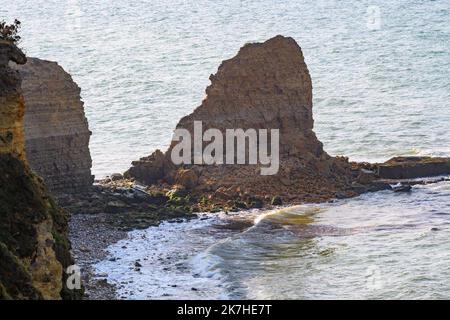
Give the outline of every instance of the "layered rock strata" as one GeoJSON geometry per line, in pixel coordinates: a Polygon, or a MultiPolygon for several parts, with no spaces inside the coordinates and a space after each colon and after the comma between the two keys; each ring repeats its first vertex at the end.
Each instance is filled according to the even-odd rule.
{"type": "Polygon", "coordinates": [[[80,291],[69,290],[65,285],[67,275],[63,270],[74,262],[70,254],[70,244],[67,239],[67,213],[58,207],[49,195],[41,179],[31,171],[26,160],[23,133],[24,100],[21,89],[21,80],[18,72],[10,68],[8,64],[10,60],[23,65],[26,61],[26,57],[14,44],[7,41],[0,41],[0,183],[0,299],[49,299],[76,298],[80,296],[80,291]]]}
{"type": "Polygon", "coordinates": [[[16,67],[23,79],[22,86],[26,106],[24,119],[25,133],[25,147],[29,163],[32,169],[43,178],[48,188],[55,193],[65,192],[71,192],[83,190],[92,185],[93,179],[91,172],[92,162],[89,149],[90,132],[80,96],[80,89],[69,74],[55,62],[47,61],[29,57],[27,63],[16,67]]]}
{"type": "Polygon", "coordinates": [[[157,151],[152,155],[133,162],[133,166],[125,173],[125,178],[132,178],[147,184],[164,184],[181,185],[194,191],[209,192],[213,197],[232,199],[248,194],[267,198],[277,194],[289,202],[320,201],[334,197],[339,193],[355,194],[351,184],[353,173],[347,159],[330,157],[323,149],[313,130],[312,101],[312,87],[311,78],[299,45],[291,38],[277,36],[265,42],[248,44],[241,48],[237,55],[221,64],[216,74],[210,76],[211,84],[206,90],[206,97],[197,109],[178,123],[177,129],[186,129],[194,136],[194,121],[202,121],[204,131],[210,128],[219,129],[225,137],[226,129],[278,129],[280,134],[279,146],[280,166],[277,174],[266,176],[260,174],[261,164],[231,165],[187,165],[175,166],[171,160],[171,154],[176,142],[164,153],[157,151]]]}

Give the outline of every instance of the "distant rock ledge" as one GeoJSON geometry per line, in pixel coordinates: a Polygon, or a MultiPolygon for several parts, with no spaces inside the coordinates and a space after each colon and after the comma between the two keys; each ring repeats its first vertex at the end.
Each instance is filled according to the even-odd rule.
{"type": "Polygon", "coordinates": [[[450,158],[434,157],[411,157],[395,157],[382,164],[376,165],[379,178],[384,179],[412,179],[450,174],[450,158]]]}

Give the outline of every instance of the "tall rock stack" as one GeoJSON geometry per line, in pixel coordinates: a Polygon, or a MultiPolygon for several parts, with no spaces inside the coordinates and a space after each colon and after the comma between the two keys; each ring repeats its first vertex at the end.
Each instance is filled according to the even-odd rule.
{"type": "Polygon", "coordinates": [[[25,146],[23,136],[24,99],[22,95],[21,80],[18,72],[10,68],[8,62],[13,61],[19,64],[23,64],[27,61],[22,51],[9,41],[0,41],[0,227],[0,299],[46,299],[77,298],[81,295],[79,290],[69,290],[65,285],[67,274],[63,271],[74,262],[70,253],[70,244],[67,237],[67,213],[58,207],[50,196],[40,178],[32,173],[25,158],[25,146]]]}
{"type": "Polygon", "coordinates": [[[301,49],[293,38],[277,36],[263,43],[248,44],[241,48],[237,55],[221,64],[216,74],[210,76],[211,84],[206,90],[206,97],[198,108],[191,114],[181,119],[176,128],[186,129],[194,136],[193,121],[202,121],[204,131],[210,128],[217,128],[225,135],[225,129],[280,129],[280,168],[277,174],[270,176],[260,176],[260,165],[192,165],[174,166],[171,160],[171,153],[175,143],[164,154],[159,151],[148,157],[135,161],[125,175],[147,184],[180,184],[193,189],[237,197],[243,193],[261,196],[281,195],[285,199],[294,202],[321,200],[333,197],[339,192],[350,190],[350,166],[345,159],[330,157],[323,149],[313,130],[312,101],[312,82],[301,49]]]}
{"type": "Polygon", "coordinates": [[[93,179],[91,172],[92,162],[89,149],[90,132],[80,96],[80,89],[67,72],[55,62],[46,61],[35,58],[28,58],[28,62],[24,65],[16,66],[23,80],[22,85],[26,105],[25,116],[25,142],[27,158],[33,170],[41,176],[52,192],[69,192],[82,190],[92,185],[93,179]]]}
{"type": "Polygon", "coordinates": [[[312,102],[312,87],[311,78],[303,57],[302,51],[294,39],[278,36],[263,43],[256,43],[248,44],[241,48],[237,55],[231,59],[222,62],[216,74],[210,76],[211,84],[206,90],[206,98],[198,108],[191,114],[181,119],[176,128],[185,128],[193,132],[192,124],[196,121],[203,121],[204,129],[216,128],[224,132],[226,128],[259,129],[280,129],[280,155],[302,155],[307,152],[320,157],[323,153],[322,145],[318,140],[313,131],[312,102]]]}

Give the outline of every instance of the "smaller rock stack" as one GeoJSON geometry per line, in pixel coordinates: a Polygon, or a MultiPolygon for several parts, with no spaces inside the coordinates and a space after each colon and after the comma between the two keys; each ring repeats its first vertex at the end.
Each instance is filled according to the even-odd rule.
{"type": "Polygon", "coordinates": [[[80,191],[92,185],[93,179],[91,172],[92,162],[89,149],[90,132],[80,96],[80,89],[69,74],[55,62],[47,61],[29,57],[25,65],[16,67],[23,79],[22,86],[26,106],[24,119],[26,152],[31,168],[42,177],[50,190],[57,193],[80,191]]]}

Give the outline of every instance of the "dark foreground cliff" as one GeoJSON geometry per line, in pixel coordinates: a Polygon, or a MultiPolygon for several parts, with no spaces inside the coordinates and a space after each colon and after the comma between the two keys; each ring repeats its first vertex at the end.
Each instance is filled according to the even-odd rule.
{"type": "Polygon", "coordinates": [[[23,64],[27,61],[25,55],[11,42],[1,40],[0,45],[0,202],[0,299],[70,299],[79,298],[82,290],[69,290],[66,286],[67,275],[65,271],[68,266],[73,264],[73,260],[70,254],[70,244],[67,238],[67,225],[68,213],[57,206],[49,194],[41,179],[30,170],[26,159],[23,128],[24,100],[21,89],[21,80],[17,71],[12,70],[9,66],[9,61],[13,61],[18,64],[23,64]]]}
{"type": "Polygon", "coordinates": [[[68,214],[56,205],[46,189],[41,179],[31,172],[27,165],[11,154],[0,154],[0,182],[2,186],[0,193],[0,298],[27,299],[43,298],[48,299],[74,298],[78,295],[65,288],[66,275],[64,271],[68,266],[74,264],[69,252],[70,244],[67,239],[67,226],[68,214]]]}

